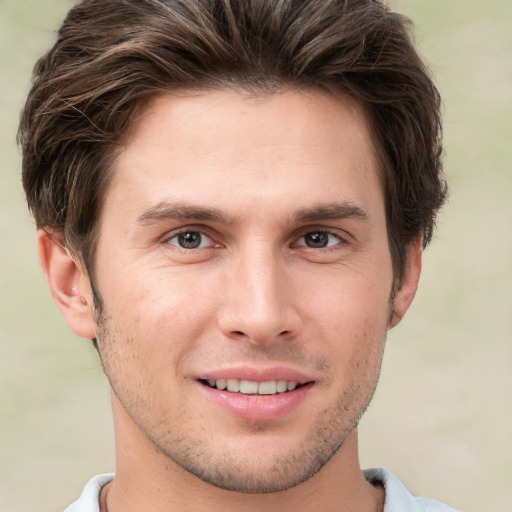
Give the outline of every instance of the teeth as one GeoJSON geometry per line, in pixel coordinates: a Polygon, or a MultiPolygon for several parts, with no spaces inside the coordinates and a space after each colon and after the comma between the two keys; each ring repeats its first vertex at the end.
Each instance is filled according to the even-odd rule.
{"type": "Polygon", "coordinates": [[[240,381],[235,379],[228,379],[227,382],[227,390],[231,392],[239,392],[240,390],[240,381]]]}
{"type": "Polygon", "coordinates": [[[220,390],[226,390],[234,393],[268,395],[273,395],[277,393],[282,393],[296,389],[298,387],[298,383],[294,381],[287,381],[283,380],[275,381],[268,381],[262,382],[234,379],[208,379],[207,382],[211,387],[215,387],[220,390]]]}
{"type": "Polygon", "coordinates": [[[295,390],[297,386],[297,382],[293,381],[289,381],[287,384],[287,390],[290,391],[295,390]]]}
{"type": "Polygon", "coordinates": [[[269,381],[267,382],[263,382],[259,383],[258,388],[258,394],[267,395],[271,395],[276,394],[277,390],[277,386],[276,381],[269,381]]]}
{"type": "Polygon", "coordinates": [[[253,381],[241,380],[240,383],[240,392],[244,394],[257,394],[258,392],[258,382],[253,381]]]}
{"type": "Polygon", "coordinates": [[[287,381],[281,380],[276,382],[276,389],[278,393],[284,392],[287,391],[287,381]]]}
{"type": "Polygon", "coordinates": [[[220,379],[216,380],[216,387],[221,390],[223,390],[227,388],[227,381],[223,379],[220,379]]]}

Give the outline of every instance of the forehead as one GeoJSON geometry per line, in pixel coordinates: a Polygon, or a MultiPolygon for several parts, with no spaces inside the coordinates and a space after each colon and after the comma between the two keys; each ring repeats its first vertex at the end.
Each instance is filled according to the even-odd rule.
{"type": "MultiPolygon", "coordinates": [[[[116,160],[113,179],[108,196],[115,195],[135,198],[140,205],[170,200],[182,202],[207,202],[208,206],[240,208],[252,202],[280,205],[312,202],[367,201],[369,192],[382,194],[373,144],[363,108],[353,101],[316,90],[291,90],[257,97],[230,90],[208,92],[164,95],[155,98],[138,111],[123,141],[123,149],[116,160]]],[[[301,204],[305,209],[311,205],[301,204]]]]}
{"type": "Polygon", "coordinates": [[[249,93],[236,89],[207,91],[184,91],[155,96],[141,106],[136,112],[122,142],[125,148],[140,146],[147,139],[162,136],[160,128],[172,129],[175,145],[187,144],[207,148],[212,145],[218,148],[220,141],[224,147],[242,146],[249,136],[265,143],[273,144],[287,141],[293,145],[301,143],[311,147],[318,143],[332,142],[342,144],[349,138],[358,145],[371,145],[368,118],[361,103],[342,95],[335,96],[319,89],[291,89],[270,93],[249,93]],[[208,132],[214,125],[218,130],[208,132]],[[224,124],[219,132],[219,121],[224,124]]]}

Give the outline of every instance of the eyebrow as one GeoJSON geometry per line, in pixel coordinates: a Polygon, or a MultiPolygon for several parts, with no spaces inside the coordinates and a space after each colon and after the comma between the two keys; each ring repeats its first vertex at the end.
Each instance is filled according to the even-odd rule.
{"type": "Polygon", "coordinates": [[[335,203],[333,204],[322,205],[311,208],[298,210],[295,215],[295,220],[299,223],[314,222],[324,220],[335,220],[347,218],[353,218],[360,219],[364,221],[368,221],[368,215],[364,209],[350,203],[335,203]]]}
{"type": "Polygon", "coordinates": [[[226,213],[216,208],[196,206],[197,205],[189,205],[178,203],[173,203],[166,201],[162,201],[148,209],[138,217],[136,221],[138,224],[145,225],[164,220],[192,220],[218,222],[225,224],[233,224],[234,222],[226,213]]]}
{"type": "MultiPolygon", "coordinates": [[[[137,224],[144,225],[166,220],[192,220],[213,222],[217,222],[227,225],[231,225],[236,222],[228,214],[217,208],[162,201],[148,209],[137,218],[137,224]]],[[[366,221],[368,220],[368,214],[361,208],[349,203],[331,204],[321,205],[311,208],[300,209],[295,212],[293,217],[297,223],[317,222],[323,220],[334,220],[348,218],[357,218],[366,221]]]]}

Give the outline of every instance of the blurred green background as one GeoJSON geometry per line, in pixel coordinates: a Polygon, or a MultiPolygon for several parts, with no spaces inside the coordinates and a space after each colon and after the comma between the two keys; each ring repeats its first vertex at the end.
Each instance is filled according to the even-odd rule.
{"type": "MultiPolygon", "coordinates": [[[[406,319],[389,337],[381,381],[373,404],[361,424],[361,459],[363,467],[383,466],[397,474],[415,494],[430,496],[467,511],[512,511],[512,15],[511,0],[395,0],[390,5],[415,20],[417,45],[435,75],[445,103],[446,172],[451,188],[450,201],[440,217],[437,237],[425,254],[423,274],[418,296],[406,319]]],[[[107,389],[95,354],[89,343],[72,337],[52,304],[36,260],[33,223],[26,211],[20,180],[20,165],[15,140],[19,112],[27,92],[33,63],[53,41],[55,30],[71,3],[64,0],[0,0],[0,153],[1,157],[0,196],[0,507],[3,512],[59,511],[76,498],[90,476],[114,469],[113,440],[107,389]]]]}

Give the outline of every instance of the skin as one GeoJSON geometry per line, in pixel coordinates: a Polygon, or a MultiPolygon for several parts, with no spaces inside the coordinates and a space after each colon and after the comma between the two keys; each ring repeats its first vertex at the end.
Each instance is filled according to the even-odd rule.
{"type": "Polygon", "coordinates": [[[97,339],[100,356],[111,387],[117,450],[116,478],[102,493],[102,510],[117,511],[148,510],[213,511],[240,510],[382,510],[383,492],[364,481],[357,457],[357,422],[370,401],[377,382],[387,331],[402,317],[413,299],[420,271],[421,241],[408,247],[406,269],[399,289],[395,289],[386,226],[384,199],[375,154],[363,110],[356,104],[318,91],[288,91],[256,99],[233,91],[157,97],[139,113],[125,137],[102,213],[96,259],[96,288],[106,308],[95,315],[88,276],[55,234],[39,233],[38,244],[41,263],[56,302],[71,329],[81,337],[97,339]],[[304,376],[305,386],[292,407],[267,417],[253,400],[254,416],[239,416],[218,403],[200,378],[234,369],[239,372],[289,372],[304,376]],[[183,233],[201,243],[197,248],[183,247],[183,233]]]}

